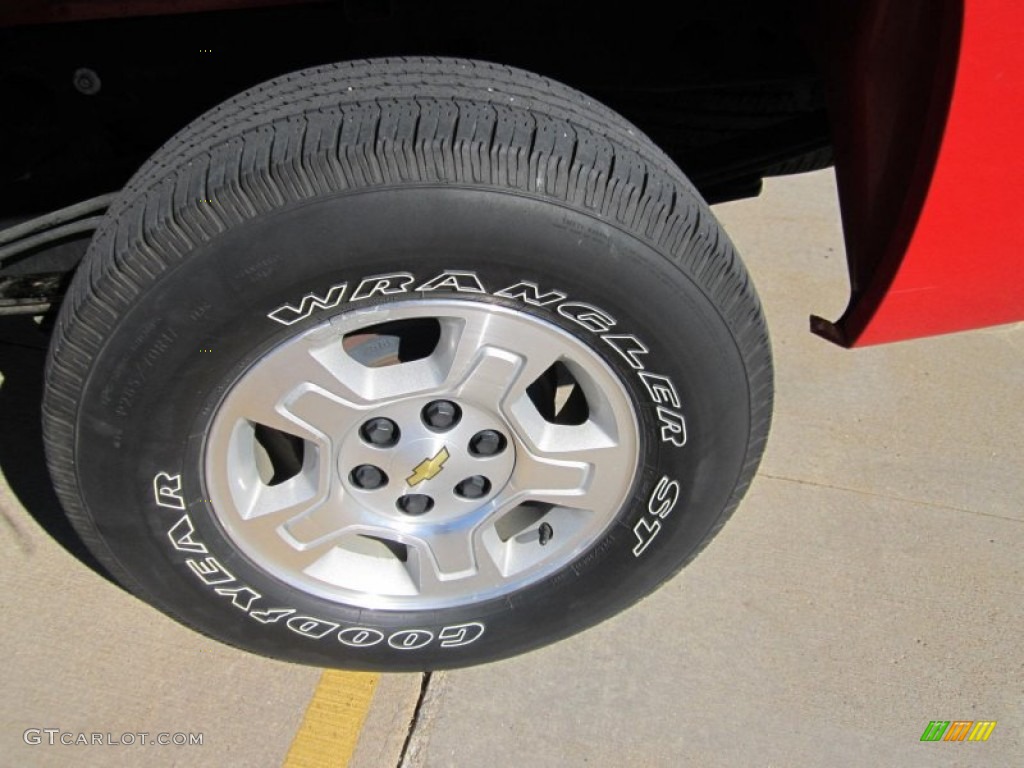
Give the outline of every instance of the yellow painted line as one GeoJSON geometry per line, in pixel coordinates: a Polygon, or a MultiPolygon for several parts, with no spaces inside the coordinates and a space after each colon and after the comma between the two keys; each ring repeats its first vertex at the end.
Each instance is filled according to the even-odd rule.
{"type": "Polygon", "coordinates": [[[325,669],[286,757],[284,768],[344,768],[351,759],[375,689],[379,679],[379,674],[325,669]]]}

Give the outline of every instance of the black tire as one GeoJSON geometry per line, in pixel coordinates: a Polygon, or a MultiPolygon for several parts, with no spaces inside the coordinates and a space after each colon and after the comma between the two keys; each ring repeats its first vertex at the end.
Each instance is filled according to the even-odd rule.
{"type": "Polygon", "coordinates": [[[63,506],[86,544],[125,588],[183,623],[224,642],[269,656],[322,666],[390,670],[456,667],[498,659],[555,641],[609,617],[646,595],[696,555],[732,513],[755,472],[769,429],[772,394],[771,353],[757,297],[728,239],[687,179],[635,127],[576,91],[519,70],[468,61],[405,58],[343,64],[294,73],[255,88],[212,110],[175,137],[138,172],[111,208],[71,286],[51,342],[44,407],[44,429],[50,469],[63,506]],[[320,596],[273,576],[236,544],[211,500],[203,449],[219,405],[244,372],[276,348],[337,314],[409,300],[461,302],[560,329],[607,366],[627,394],[637,425],[636,467],[623,503],[596,539],[558,570],[501,596],[444,607],[380,610],[320,596]],[[365,278],[398,272],[416,276],[400,293],[359,298],[353,288],[365,278]],[[327,293],[343,283],[351,287],[345,295],[327,293]]]}

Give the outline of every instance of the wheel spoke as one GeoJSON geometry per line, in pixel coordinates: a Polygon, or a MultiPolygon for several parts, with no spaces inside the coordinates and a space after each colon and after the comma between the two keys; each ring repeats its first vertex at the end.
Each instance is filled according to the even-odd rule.
{"type": "Polygon", "coordinates": [[[443,387],[482,407],[503,409],[506,402],[524,393],[527,387],[558,359],[559,352],[556,346],[535,341],[535,345],[530,345],[531,340],[524,338],[520,325],[502,316],[472,313],[459,324],[449,324],[444,333],[437,352],[449,362],[443,387]]]}
{"type": "Polygon", "coordinates": [[[290,534],[282,535],[294,521],[311,520],[321,520],[328,516],[328,499],[325,493],[314,498],[293,502],[282,502],[285,494],[278,492],[278,487],[263,487],[256,496],[251,514],[242,521],[247,539],[274,553],[275,562],[300,572],[320,558],[331,545],[332,537],[307,535],[304,541],[290,534]]]}
{"type": "MultiPolygon", "coordinates": [[[[295,420],[289,417],[289,412],[297,415],[294,404],[308,394],[314,393],[335,403],[334,410],[346,410],[368,406],[363,398],[316,357],[317,349],[308,339],[303,338],[284,348],[280,357],[275,357],[273,363],[253,366],[232,391],[231,406],[234,415],[280,429],[294,429],[295,420]]],[[[321,434],[326,432],[319,416],[314,411],[305,418],[300,416],[302,422],[321,434]]]]}
{"type": "Polygon", "coordinates": [[[295,389],[289,399],[279,406],[280,410],[292,416],[296,420],[323,435],[342,435],[363,417],[363,412],[354,409],[351,404],[322,389],[308,386],[295,389]]]}
{"type": "Polygon", "coordinates": [[[523,359],[523,363],[516,373],[515,379],[509,384],[505,402],[510,403],[525,397],[527,388],[546,372],[550,367],[562,357],[560,349],[542,345],[535,349],[531,349],[523,359]]]}
{"type": "Polygon", "coordinates": [[[509,352],[491,347],[485,347],[479,351],[470,368],[455,386],[454,391],[458,398],[485,408],[494,409],[503,402],[512,382],[517,379],[524,362],[523,358],[509,352]]]}
{"type": "Polygon", "coordinates": [[[334,496],[324,502],[288,519],[282,526],[290,538],[300,545],[305,547],[332,539],[360,526],[365,526],[365,520],[355,503],[344,497],[334,496]]]}
{"type": "Polygon", "coordinates": [[[622,459],[620,447],[586,425],[569,427],[557,426],[554,431],[562,434],[546,441],[550,446],[546,451],[534,445],[528,446],[522,445],[517,451],[517,463],[510,482],[511,498],[588,508],[599,508],[608,494],[615,493],[621,482],[617,465],[622,459]]]}
{"type": "Polygon", "coordinates": [[[458,524],[431,530],[429,536],[417,537],[414,543],[419,555],[419,566],[418,579],[421,591],[429,584],[474,576],[477,566],[477,559],[472,539],[473,527],[458,524]]]}
{"type": "Polygon", "coordinates": [[[334,548],[334,537],[300,547],[296,547],[282,541],[277,546],[275,550],[275,560],[278,565],[296,573],[302,573],[318,562],[334,548]]]}
{"type": "Polygon", "coordinates": [[[548,501],[553,498],[565,501],[567,497],[584,497],[588,492],[594,472],[594,464],[586,461],[561,459],[543,455],[531,454],[524,450],[518,453],[517,463],[510,484],[515,490],[516,497],[524,497],[541,501],[548,501]]]}
{"type": "Polygon", "coordinates": [[[301,475],[285,483],[274,486],[258,485],[245,508],[239,510],[242,518],[247,521],[251,521],[262,518],[290,519],[301,516],[323,504],[327,496],[326,489],[317,490],[315,486],[310,485],[306,476],[301,475]]]}

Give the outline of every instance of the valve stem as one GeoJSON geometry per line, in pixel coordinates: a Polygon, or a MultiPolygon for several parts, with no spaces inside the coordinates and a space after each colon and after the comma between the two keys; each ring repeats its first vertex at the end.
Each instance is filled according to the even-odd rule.
{"type": "Polygon", "coordinates": [[[539,530],[539,542],[541,546],[546,546],[553,536],[553,531],[552,526],[546,522],[540,525],[539,530]]]}

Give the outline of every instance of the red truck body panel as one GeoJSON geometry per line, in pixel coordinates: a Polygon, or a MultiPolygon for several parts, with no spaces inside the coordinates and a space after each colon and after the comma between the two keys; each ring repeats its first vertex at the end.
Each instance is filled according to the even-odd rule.
{"type": "Polygon", "coordinates": [[[1014,0],[969,0],[965,3],[915,3],[881,0],[859,18],[852,54],[831,69],[836,107],[832,111],[837,157],[837,172],[853,291],[849,309],[835,325],[814,318],[813,330],[849,347],[877,344],[1024,320],[1024,218],[1019,209],[1024,196],[1024,49],[1018,39],[1024,27],[1024,5],[1014,0]],[[937,24],[935,34],[914,39],[907,33],[928,24],[937,24]]]}
{"type": "Polygon", "coordinates": [[[1024,215],[1020,209],[1024,198],[1024,47],[1019,43],[1024,24],[1024,5],[1016,0],[970,0],[966,3],[959,59],[950,111],[925,203],[904,256],[882,302],[864,322],[855,344],[873,344],[1024,320],[1024,215]]]}

